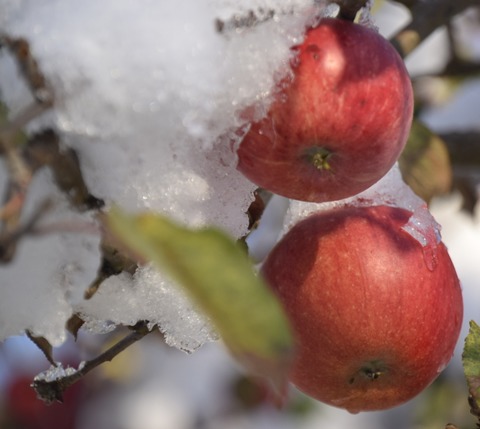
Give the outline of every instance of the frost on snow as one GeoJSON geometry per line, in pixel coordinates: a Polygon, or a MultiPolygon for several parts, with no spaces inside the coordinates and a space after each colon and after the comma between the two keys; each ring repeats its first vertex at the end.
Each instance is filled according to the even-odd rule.
{"type": "MultiPolygon", "coordinates": [[[[29,124],[30,133],[50,126],[60,135],[62,143],[76,151],[89,192],[108,204],[114,203],[129,211],[155,210],[191,227],[216,225],[238,238],[247,232],[248,219],[246,214],[255,186],[236,172],[234,156],[224,138],[241,124],[240,115],[246,106],[254,105],[256,117],[265,114],[275,83],[287,73],[291,46],[300,42],[305,26],[312,15],[313,2],[309,0],[181,0],[174,1],[96,0],[0,0],[0,33],[25,39],[54,93],[54,107],[29,124]],[[257,24],[248,21],[251,10],[258,19],[257,24]]],[[[100,263],[99,237],[91,233],[64,233],[22,239],[13,262],[0,267],[0,340],[28,329],[35,335],[44,336],[55,346],[63,342],[65,321],[76,311],[84,316],[90,329],[106,332],[117,323],[132,323],[142,318],[160,324],[169,343],[185,350],[192,350],[215,336],[208,324],[167,280],[147,267],[130,276],[123,274],[109,278],[90,301],[85,301],[82,294],[95,277],[100,263]]],[[[29,192],[27,204],[33,211],[43,198],[52,198],[55,206],[43,222],[67,222],[85,225],[95,223],[92,215],[76,213],[56,188],[48,172],[39,172],[29,192]]],[[[0,99],[7,105],[11,118],[33,100],[10,55],[3,49],[0,54],[0,99]]],[[[0,186],[6,187],[5,164],[0,164],[0,186]]]]}

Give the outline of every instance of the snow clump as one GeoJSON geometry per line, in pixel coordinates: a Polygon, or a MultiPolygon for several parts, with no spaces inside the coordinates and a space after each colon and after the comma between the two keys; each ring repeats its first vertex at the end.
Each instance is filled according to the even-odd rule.
{"type": "MultiPolygon", "coordinates": [[[[54,94],[54,107],[29,123],[28,132],[51,128],[57,132],[65,146],[76,151],[85,181],[91,193],[109,205],[113,203],[131,212],[150,210],[164,214],[189,227],[218,226],[236,238],[247,233],[248,222],[247,209],[252,201],[255,186],[236,171],[234,154],[222,139],[242,124],[241,113],[247,106],[254,106],[257,117],[265,114],[276,82],[288,72],[292,46],[301,42],[305,28],[317,15],[319,3],[308,0],[181,0],[174,1],[93,0],[0,0],[0,34],[25,40],[54,94]]],[[[82,294],[95,277],[101,262],[100,236],[93,233],[96,219],[89,213],[78,214],[59,193],[48,172],[39,172],[29,192],[27,206],[48,198],[55,200],[51,222],[68,222],[86,226],[90,233],[59,234],[22,239],[13,262],[0,266],[0,341],[28,329],[35,335],[44,336],[55,346],[65,341],[64,324],[73,313],[81,312],[91,329],[107,331],[117,323],[131,323],[144,318],[160,325],[170,344],[189,351],[216,337],[202,316],[196,314],[170,281],[146,268],[132,275],[111,276],[99,289],[98,296],[86,302],[82,294]]],[[[3,48],[0,52],[0,99],[7,107],[11,117],[33,102],[33,98],[10,53],[3,48]]],[[[6,165],[0,164],[0,187],[7,187],[6,165]]]]}

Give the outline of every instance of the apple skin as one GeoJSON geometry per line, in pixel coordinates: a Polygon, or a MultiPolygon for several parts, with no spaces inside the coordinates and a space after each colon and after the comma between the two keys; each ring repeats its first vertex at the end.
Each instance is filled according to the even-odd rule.
{"type": "Polygon", "coordinates": [[[34,390],[31,386],[34,374],[18,374],[10,383],[6,388],[5,397],[5,410],[8,420],[12,422],[12,428],[33,429],[71,429],[77,427],[76,420],[80,413],[84,398],[85,385],[81,382],[75,384],[66,390],[62,403],[56,402],[50,405],[48,405],[38,398],[34,390]]]}
{"type": "Polygon", "coordinates": [[[237,148],[238,170],[257,185],[279,195],[294,199],[315,202],[333,201],[355,195],[371,186],[387,173],[398,158],[408,138],[413,112],[413,94],[410,78],[402,60],[390,43],[372,29],[344,20],[328,18],[321,20],[318,26],[307,31],[304,43],[294,48],[298,53],[292,65],[293,79],[283,81],[266,117],[253,123],[237,148]]]}
{"type": "Polygon", "coordinates": [[[320,401],[353,412],[387,409],[402,404],[417,395],[435,379],[451,359],[460,331],[463,315],[463,305],[460,284],[445,245],[439,242],[433,250],[436,260],[435,268],[429,269],[424,258],[432,256],[411,236],[400,228],[409,220],[411,213],[405,209],[383,206],[349,207],[314,214],[297,223],[276,245],[263,264],[262,273],[282,302],[295,334],[297,349],[289,380],[303,392],[320,401]]]}

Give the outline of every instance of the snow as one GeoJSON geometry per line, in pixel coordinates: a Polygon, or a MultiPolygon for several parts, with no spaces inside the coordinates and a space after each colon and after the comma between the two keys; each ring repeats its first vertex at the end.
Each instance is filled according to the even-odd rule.
{"type": "MultiPolygon", "coordinates": [[[[0,293],[0,338],[4,339],[10,336],[21,334],[25,329],[31,330],[32,334],[45,336],[53,346],[57,346],[64,342],[66,337],[65,323],[72,314],[72,302],[79,300],[84,287],[95,278],[100,259],[99,244],[99,237],[91,234],[74,234],[62,232],[62,233],[26,237],[20,241],[13,262],[0,265],[0,282],[2,286],[0,293]]],[[[81,214],[70,209],[65,196],[56,189],[48,170],[42,170],[36,176],[30,187],[23,218],[29,218],[46,197],[51,201],[52,209],[44,217],[38,227],[63,223],[89,224],[93,221],[90,214],[81,214]]]]}
{"type": "MultiPolygon", "coordinates": [[[[436,255],[437,247],[441,240],[441,227],[430,212],[425,202],[415,194],[409,186],[403,181],[399,167],[396,163],[385,176],[369,188],[361,193],[352,197],[336,201],[324,203],[308,203],[300,201],[290,200],[286,210],[282,228],[279,234],[275,237],[275,241],[281,237],[292,227],[306,217],[316,212],[330,210],[346,206],[364,207],[382,205],[406,209],[412,213],[408,221],[401,229],[407,233],[420,243],[423,249],[424,259],[428,269],[433,270],[436,266],[436,255]]],[[[271,248],[258,250],[258,244],[252,243],[253,252],[261,252],[265,256],[271,248]]]]}
{"type": "Polygon", "coordinates": [[[299,201],[291,200],[285,216],[282,234],[286,233],[289,229],[302,219],[315,212],[347,206],[365,206],[384,205],[406,209],[412,213],[408,223],[402,228],[423,246],[438,244],[441,240],[440,231],[441,227],[435,220],[428,210],[425,202],[414,193],[403,181],[399,167],[396,163],[389,172],[375,184],[361,193],[352,197],[336,201],[324,203],[307,203],[299,201]]]}
{"type": "Polygon", "coordinates": [[[107,331],[117,325],[132,325],[141,320],[148,320],[151,327],[158,325],[164,334],[166,343],[187,352],[192,352],[206,342],[213,341],[218,338],[215,331],[206,317],[197,311],[183,291],[163,278],[159,272],[152,266],[148,265],[138,269],[133,276],[123,273],[105,280],[96,294],[88,301],[84,301],[75,308],[87,323],[86,328],[93,332],[100,333],[107,331]],[[102,325],[98,326],[98,320],[108,320],[107,329],[102,325]]]}
{"type": "Polygon", "coordinates": [[[70,367],[64,367],[60,364],[56,366],[52,365],[49,369],[39,374],[35,377],[34,381],[39,381],[52,382],[62,378],[70,376],[76,373],[77,369],[70,367]]]}
{"type": "MultiPolygon", "coordinates": [[[[74,0],[22,1],[0,0],[0,33],[27,39],[32,53],[54,94],[54,107],[28,124],[29,133],[49,126],[58,133],[64,145],[76,151],[80,161],[83,177],[91,193],[109,205],[113,203],[131,212],[150,210],[167,215],[190,227],[218,226],[237,238],[247,233],[248,221],[247,210],[253,199],[254,185],[237,172],[230,140],[243,121],[242,116],[247,107],[253,106],[253,116],[265,115],[276,82],[289,72],[292,45],[301,42],[306,25],[318,19],[321,3],[308,0],[180,0],[176,1],[86,0],[80,4],[74,0]]],[[[109,277],[91,300],[83,300],[83,293],[96,276],[101,258],[93,213],[77,213],[55,187],[48,171],[38,173],[29,192],[26,211],[35,209],[44,198],[55,198],[54,208],[42,222],[53,225],[57,222],[69,223],[72,230],[88,225],[89,233],[56,233],[22,239],[13,263],[0,267],[0,341],[29,329],[36,335],[45,336],[55,347],[66,340],[65,323],[75,311],[86,319],[86,329],[108,333],[117,324],[133,324],[138,320],[148,320],[153,325],[158,324],[168,343],[188,352],[217,337],[209,324],[172,282],[150,267],[143,268],[132,276],[125,274],[109,277]]],[[[32,103],[33,98],[10,53],[3,49],[0,53],[0,94],[12,117],[32,103]]],[[[6,186],[5,167],[2,163],[0,170],[0,186],[6,186]]]]}

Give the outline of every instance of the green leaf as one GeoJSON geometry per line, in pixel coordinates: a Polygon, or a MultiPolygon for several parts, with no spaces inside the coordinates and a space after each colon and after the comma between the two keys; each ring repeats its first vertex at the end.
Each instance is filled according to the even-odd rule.
{"type": "Polygon", "coordinates": [[[428,203],[434,196],[447,193],[451,188],[453,175],[447,147],[444,141],[437,136],[424,125],[418,121],[414,121],[411,130],[407,144],[399,160],[399,164],[404,180],[414,191],[418,195],[428,203]]]}
{"type": "Polygon", "coordinates": [[[174,223],[165,217],[155,214],[128,215],[114,207],[107,216],[105,224],[110,232],[138,262],[152,261],[162,270],[184,287],[199,306],[210,318],[230,351],[248,369],[258,375],[266,376],[278,386],[283,386],[292,353],[292,337],[290,328],[281,306],[271,291],[256,274],[246,252],[231,238],[220,230],[212,228],[197,230],[191,230],[174,223]]]}
{"type": "Polygon", "coordinates": [[[470,327],[468,336],[466,338],[462,358],[464,371],[469,389],[470,396],[471,396],[470,400],[472,407],[480,410],[480,328],[474,321],[470,321],[470,327]]]}

